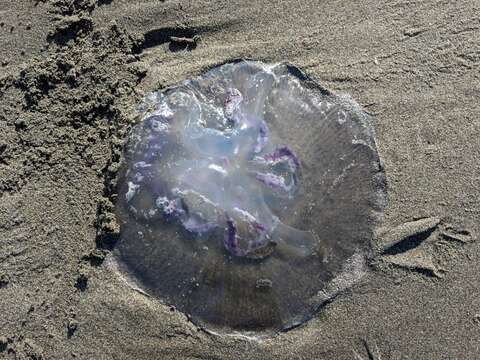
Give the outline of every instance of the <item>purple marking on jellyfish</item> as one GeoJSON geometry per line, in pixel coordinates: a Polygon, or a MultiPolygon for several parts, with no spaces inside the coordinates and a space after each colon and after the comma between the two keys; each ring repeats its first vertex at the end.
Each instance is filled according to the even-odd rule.
{"type": "Polygon", "coordinates": [[[264,155],[263,158],[266,162],[276,163],[285,159],[286,158],[291,166],[293,171],[297,171],[300,167],[300,162],[298,157],[293,150],[286,146],[283,146],[275,149],[273,153],[264,155]]]}
{"type": "Polygon", "coordinates": [[[243,210],[234,207],[233,211],[238,217],[238,221],[243,222],[243,226],[227,215],[226,225],[227,224],[224,242],[225,249],[233,256],[247,256],[264,247],[269,244],[269,231],[266,226],[258,222],[255,217],[243,210]],[[240,243],[240,239],[246,239],[246,244],[242,247],[240,243]],[[242,235],[239,235],[240,229],[244,229],[242,235]]]}
{"type": "Polygon", "coordinates": [[[226,222],[226,231],[224,241],[224,246],[228,251],[231,254],[235,256],[245,256],[246,252],[239,247],[239,241],[237,235],[237,230],[235,222],[232,219],[228,218],[226,222]]]}
{"type": "Polygon", "coordinates": [[[256,179],[261,182],[268,186],[274,190],[285,193],[291,194],[296,188],[297,182],[295,176],[292,176],[292,181],[290,184],[286,184],[285,180],[283,177],[270,173],[258,173],[254,174],[256,179]]]}
{"type": "Polygon", "coordinates": [[[265,246],[269,241],[269,237],[267,228],[262,224],[261,224],[256,221],[254,221],[251,225],[258,234],[259,235],[258,237],[253,239],[254,240],[249,240],[248,248],[250,252],[254,251],[265,246]]]}

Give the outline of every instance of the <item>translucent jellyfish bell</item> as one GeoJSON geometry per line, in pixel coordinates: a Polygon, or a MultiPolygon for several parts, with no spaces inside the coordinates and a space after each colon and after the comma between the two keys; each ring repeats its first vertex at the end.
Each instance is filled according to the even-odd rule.
{"type": "Polygon", "coordinates": [[[298,69],[286,64],[267,65],[260,62],[242,60],[217,67],[199,77],[163,91],[151,94],[142,106],[142,120],[134,126],[126,141],[124,163],[119,178],[117,211],[121,226],[121,235],[115,250],[115,257],[121,271],[148,293],[188,314],[193,321],[209,330],[226,333],[234,331],[279,331],[298,325],[310,318],[321,305],[361,275],[362,261],[368,254],[374,224],[383,211],[386,196],[384,177],[377,151],[370,117],[351,100],[332,94],[301,73],[298,69]]]}

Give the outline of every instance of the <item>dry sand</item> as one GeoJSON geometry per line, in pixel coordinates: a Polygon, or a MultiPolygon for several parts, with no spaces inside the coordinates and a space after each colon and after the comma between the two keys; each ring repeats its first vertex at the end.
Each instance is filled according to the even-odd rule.
{"type": "Polygon", "coordinates": [[[0,359],[358,359],[480,359],[480,244],[476,239],[480,209],[480,38],[479,1],[306,1],[45,0],[0,1],[0,255],[0,359]],[[378,251],[361,283],[338,297],[306,325],[261,342],[209,335],[193,326],[185,316],[129,288],[103,260],[118,230],[113,211],[115,177],[120,157],[123,136],[133,118],[134,108],[144,93],[197,74],[215,64],[243,56],[271,62],[288,60],[337,93],[348,93],[375,116],[378,145],[385,165],[389,188],[389,204],[382,228],[372,244],[378,251]],[[438,217],[404,225],[407,221],[431,216],[438,217]]]}

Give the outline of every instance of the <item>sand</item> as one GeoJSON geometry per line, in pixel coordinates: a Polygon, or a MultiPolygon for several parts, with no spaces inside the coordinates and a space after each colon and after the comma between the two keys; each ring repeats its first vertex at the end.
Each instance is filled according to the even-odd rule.
{"type": "Polygon", "coordinates": [[[32,0],[16,1],[0,0],[0,229],[0,358],[15,359],[480,359],[480,245],[476,238],[479,232],[480,152],[480,26],[478,1],[292,1],[218,1],[32,0]],[[189,322],[186,316],[130,288],[108,264],[109,251],[119,229],[113,214],[114,188],[123,139],[133,120],[135,107],[145,93],[202,73],[205,69],[234,58],[253,58],[269,62],[290,61],[336,93],[348,93],[374,116],[378,144],[388,180],[389,202],[382,226],[372,244],[376,252],[366,276],[356,286],[337,297],[304,326],[262,341],[209,335],[189,322]]]}

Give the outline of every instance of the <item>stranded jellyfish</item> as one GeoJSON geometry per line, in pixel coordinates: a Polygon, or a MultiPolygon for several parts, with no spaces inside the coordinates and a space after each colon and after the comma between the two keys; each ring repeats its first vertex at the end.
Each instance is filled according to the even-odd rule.
{"type": "Polygon", "coordinates": [[[119,175],[117,211],[121,226],[120,238],[113,253],[121,271],[147,293],[187,314],[198,325],[215,332],[281,331],[298,325],[312,316],[319,307],[360,276],[364,259],[368,256],[374,224],[381,214],[385,203],[384,176],[377,151],[370,117],[352,99],[335,95],[317,84],[296,68],[287,64],[266,65],[260,62],[242,60],[213,68],[203,75],[163,91],[150,94],[142,105],[140,121],[131,129],[125,144],[124,163],[119,175]]]}

